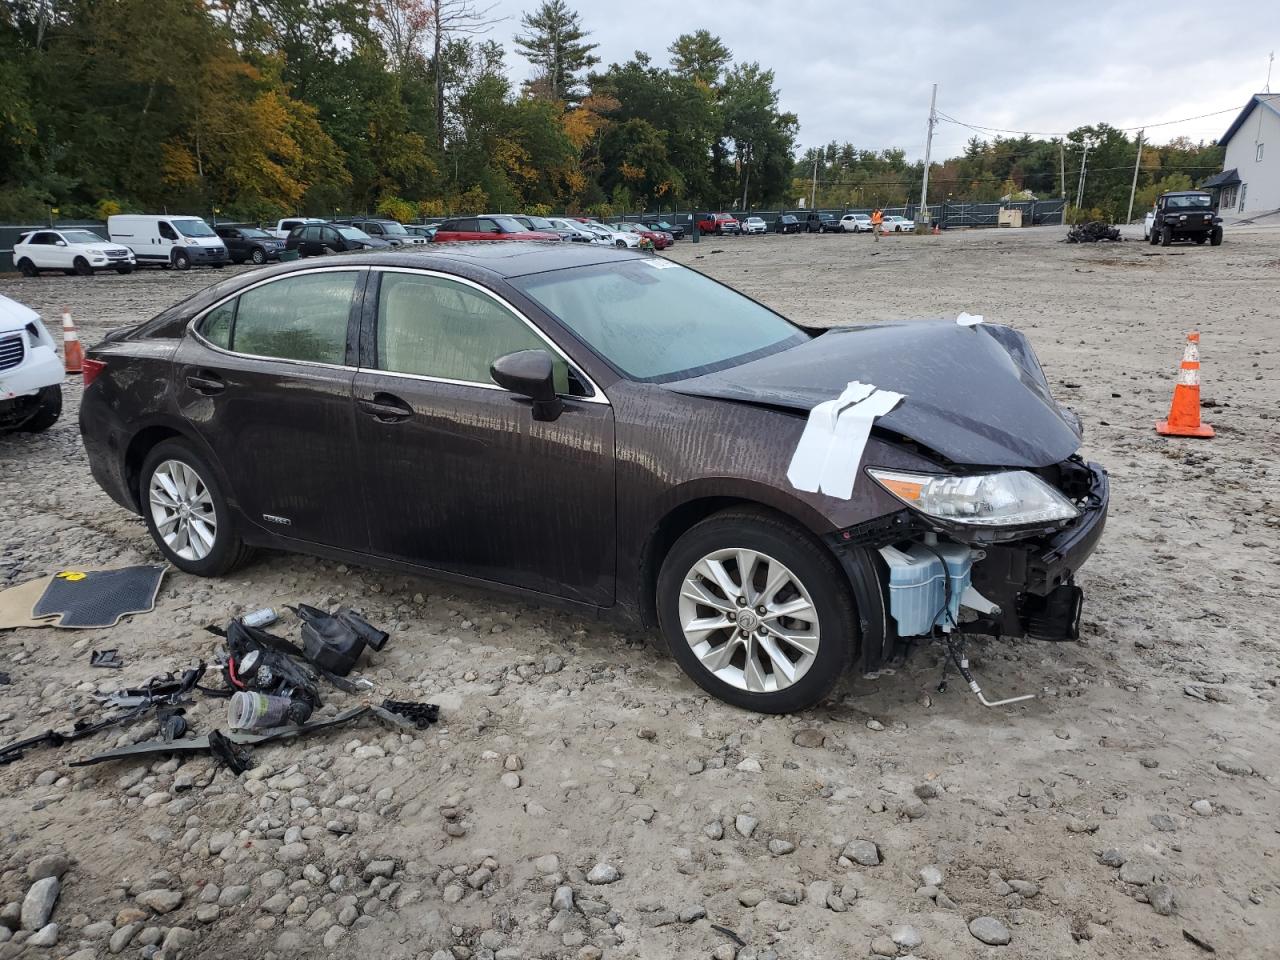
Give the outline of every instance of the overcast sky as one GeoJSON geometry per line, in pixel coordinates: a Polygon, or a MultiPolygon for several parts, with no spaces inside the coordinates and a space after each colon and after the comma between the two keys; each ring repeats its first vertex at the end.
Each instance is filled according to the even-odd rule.
{"type": "MultiPolygon", "coordinates": [[[[1280,51],[1280,23],[1273,0],[1218,0],[1212,4],[1175,0],[1156,3],[1121,0],[1027,5],[961,0],[875,5],[844,0],[568,0],[590,30],[604,64],[626,61],[638,49],[648,52],[659,65],[668,64],[667,47],[677,35],[703,28],[719,36],[741,62],[755,60],[775,71],[782,106],[800,117],[800,146],[850,141],[860,148],[902,147],[912,159],[923,155],[931,83],[939,83],[938,109],[965,123],[1053,134],[1098,121],[1125,128],[1231,110],[1181,124],[1150,127],[1147,140],[1162,143],[1178,135],[1207,140],[1219,138],[1251,94],[1263,90],[1269,51],[1280,51]]],[[[535,8],[538,0],[497,0],[494,13],[508,17],[491,32],[507,48],[509,65],[516,80],[527,78],[531,69],[512,44],[522,12],[535,8]]],[[[955,155],[974,132],[944,121],[935,132],[934,159],[955,155]]],[[[1280,67],[1273,70],[1272,91],[1280,91],[1280,67]]]]}

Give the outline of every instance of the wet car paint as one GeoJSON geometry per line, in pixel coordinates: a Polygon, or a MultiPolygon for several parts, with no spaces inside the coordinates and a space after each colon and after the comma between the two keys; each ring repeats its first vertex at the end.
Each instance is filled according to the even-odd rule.
{"type": "MultiPolygon", "coordinates": [[[[187,436],[212,463],[247,542],[501,587],[537,599],[646,624],[654,623],[653,586],[663,552],[686,527],[730,503],[756,503],[785,514],[830,545],[851,578],[865,643],[878,656],[888,635],[883,598],[868,543],[840,543],[842,532],[901,513],[903,505],[860,472],[849,501],[794,489],[785,475],[810,407],[860,376],[927,401],[929,388],[948,373],[947,356],[965,343],[969,353],[939,398],[898,409],[912,412],[872,434],[862,463],[937,473],[954,463],[1045,464],[1080,443],[1070,419],[1057,410],[1026,342],[1005,328],[971,329],[919,323],[835,330],[800,346],[740,367],[670,384],[637,383],[621,377],[508,280],[517,276],[570,266],[648,258],[646,254],[585,244],[463,244],[284,265],[254,272],[253,281],[316,268],[427,269],[475,281],[510,303],[568,355],[607,397],[607,404],[570,401],[559,421],[535,425],[526,399],[491,388],[480,401],[446,390],[413,391],[372,367],[374,300],[358,296],[349,330],[347,370],[326,384],[290,382],[299,395],[246,445],[245,420],[215,417],[207,399],[189,396],[184,371],[209,365],[186,328],[195,315],[249,283],[230,278],[89,351],[109,365],[86,392],[81,408],[82,431],[94,475],[117,502],[137,511],[137,471],[147,444],[166,434],[187,436]],[[353,400],[386,387],[413,409],[411,424],[377,425],[355,410],[353,400]],[[996,380],[1008,395],[993,427],[979,423],[979,410],[957,417],[965,399],[996,380]],[[931,342],[943,344],[943,360],[900,372],[931,342]],[[303,520],[296,530],[272,525],[262,515],[283,513],[279,501],[303,520]],[[326,411],[300,432],[288,428],[315,403],[326,411]],[[293,492],[286,483],[298,466],[310,473],[293,492]],[[244,489],[244,476],[254,476],[255,490],[244,489]]],[[[263,380],[283,373],[269,362],[263,380]]]]}

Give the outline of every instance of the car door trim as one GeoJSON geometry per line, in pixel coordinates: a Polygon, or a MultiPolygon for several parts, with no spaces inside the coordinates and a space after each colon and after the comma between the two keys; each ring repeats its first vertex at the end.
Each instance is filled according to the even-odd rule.
{"type": "MultiPolygon", "coordinates": [[[[186,326],[187,332],[202,345],[219,354],[240,358],[290,364],[325,369],[355,372],[359,367],[346,364],[335,364],[282,357],[275,357],[251,354],[223,348],[204,337],[197,328],[206,316],[217,308],[249,291],[271,283],[306,274],[329,272],[355,272],[357,276],[357,286],[353,291],[352,310],[358,310],[357,302],[363,303],[368,267],[362,265],[354,266],[348,264],[313,268],[306,270],[293,271],[276,276],[264,278],[239,289],[213,303],[193,316],[186,326]]],[[[346,352],[351,352],[349,319],[347,336],[344,340],[346,352]]]]}
{"type": "MultiPolygon", "coordinates": [[[[523,322],[529,330],[545,343],[581,377],[593,392],[591,396],[562,395],[562,399],[612,406],[601,387],[593,380],[580,363],[573,360],[549,335],[530,320],[525,314],[503,297],[484,285],[465,277],[426,268],[401,267],[380,265],[369,265],[370,273],[395,273],[434,277],[458,283],[471,288],[492,299],[523,322]]],[[[475,387],[512,393],[497,384],[461,380],[377,369],[373,367],[361,367],[361,372],[452,385],[475,387]]],[[[373,319],[376,325],[376,312],[373,319]]]]}

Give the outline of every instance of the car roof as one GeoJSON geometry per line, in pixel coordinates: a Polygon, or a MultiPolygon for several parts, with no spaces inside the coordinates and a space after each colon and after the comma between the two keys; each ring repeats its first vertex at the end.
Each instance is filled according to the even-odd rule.
{"type": "Polygon", "coordinates": [[[275,272],[286,273],[301,269],[340,265],[413,267],[465,274],[477,270],[505,279],[566,268],[625,260],[652,259],[649,254],[609,247],[549,241],[461,242],[420,246],[414,249],[386,250],[325,257],[322,261],[304,260],[274,268],[275,272]]]}
{"type": "Polygon", "coordinates": [[[1161,195],[1163,196],[1201,196],[1210,195],[1210,192],[1206,190],[1191,190],[1187,191],[1169,191],[1161,195]]]}

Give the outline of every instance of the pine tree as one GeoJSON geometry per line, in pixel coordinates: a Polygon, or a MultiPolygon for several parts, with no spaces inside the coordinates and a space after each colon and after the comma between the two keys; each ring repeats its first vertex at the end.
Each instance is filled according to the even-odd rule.
{"type": "Polygon", "coordinates": [[[535,12],[522,16],[522,26],[527,33],[515,37],[514,42],[530,62],[542,71],[541,77],[530,86],[534,89],[544,91],[549,98],[573,102],[581,97],[579,73],[601,61],[591,53],[598,45],[585,41],[590,33],[582,28],[580,15],[568,8],[563,0],[545,0],[535,12]]]}

